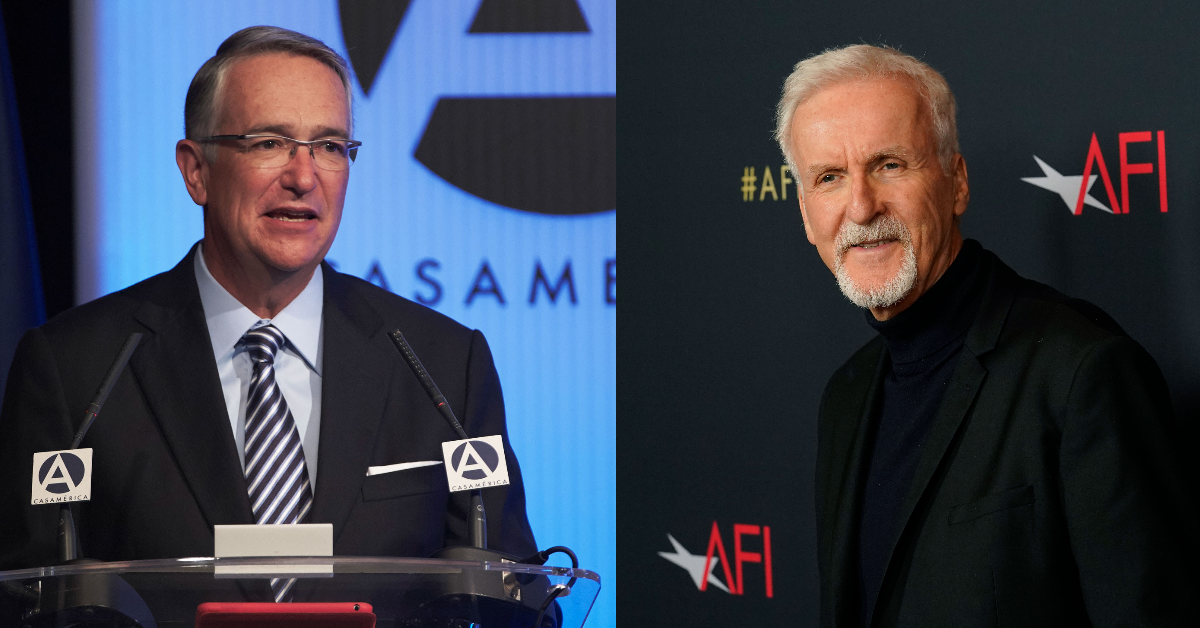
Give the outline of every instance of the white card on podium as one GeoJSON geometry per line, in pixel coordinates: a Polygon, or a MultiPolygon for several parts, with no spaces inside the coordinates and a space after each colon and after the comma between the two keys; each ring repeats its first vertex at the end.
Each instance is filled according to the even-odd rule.
{"type": "MultiPolygon", "coordinates": [[[[332,524],[320,524],[242,525],[218,525],[214,527],[214,558],[278,557],[312,557],[333,556],[332,524]]],[[[314,561],[314,564],[296,564],[276,565],[262,564],[216,565],[214,575],[277,575],[332,574],[332,563],[314,561]]]]}

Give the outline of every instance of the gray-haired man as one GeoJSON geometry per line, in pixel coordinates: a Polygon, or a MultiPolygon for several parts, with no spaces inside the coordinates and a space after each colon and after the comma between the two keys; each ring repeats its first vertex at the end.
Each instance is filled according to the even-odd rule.
{"type": "Polygon", "coordinates": [[[787,80],[778,110],[777,138],[796,178],[805,231],[847,298],[867,310],[867,322],[880,333],[832,376],[819,407],[816,494],[822,626],[1183,625],[1199,616],[1194,571],[1196,521],[1192,497],[1182,482],[1166,385],[1154,360],[1100,309],[1020,277],[976,242],[962,239],[958,223],[970,200],[966,165],[958,148],[954,98],[941,74],[918,60],[888,48],[862,45],[827,51],[799,63],[787,80]]]}
{"type": "MultiPolygon", "coordinates": [[[[331,522],[336,555],[426,556],[444,546],[467,543],[468,498],[451,495],[441,462],[441,441],[457,440],[385,335],[394,328],[403,331],[470,435],[507,435],[500,386],[487,343],[479,332],[355,278],[337,272],[323,262],[340,222],[351,165],[359,143],[353,139],[349,74],[345,61],[320,41],[274,27],[252,27],[231,35],[195,76],[185,104],[186,138],[176,146],[176,160],[190,196],[204,211],[204,237],[173,270],[69,311],[24,335],[14,360],[0,421],[0,540],[0,569],[54,563],[56,507],[30,506],[28,480],[33,452],[66,449],[108,365],[130,332],[145,336],[82,445],[95,450],[92,498],[79,506],[83,556],[111,560],[212,555],[214,524],[331,522]]],[[[486,491],[489,546],[523,556],[536,551],[525,512],[523,489],[513,452],[507,448],[511,485],[486,491]]]]}

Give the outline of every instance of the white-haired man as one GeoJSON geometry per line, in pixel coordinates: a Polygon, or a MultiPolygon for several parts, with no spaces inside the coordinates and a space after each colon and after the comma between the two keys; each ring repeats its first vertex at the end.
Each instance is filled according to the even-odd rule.
{"type": "Polygon", "coordinates": [[[867,322],[880,333],[831,377],[819,410],[816,497],[822,626],[1182,625],[1198,616],[1194,567],[1195,514],[1172,439],[1172,417],[1166,385],[1154,360],[1099,309],[1019,276],[976,242],[962,239],[958,223],[970,200],[966,165],[958,148],[954,98],[944,78],[925,63],[889,48],[859,45],[824,52],[798,63],[785,85],[777,113],[777,138],[795,176],[805,232],[847,298],[868,311],[867,322]]]}

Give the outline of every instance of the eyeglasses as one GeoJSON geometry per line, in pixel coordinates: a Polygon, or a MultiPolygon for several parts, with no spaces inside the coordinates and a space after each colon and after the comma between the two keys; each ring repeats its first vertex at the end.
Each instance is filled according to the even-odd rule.
{"type": "Polygon", "coordinates": [[[217,135],[198,139],[202,142],[232,141],[237,143],[241,152],[245,154],[253,167],[262,168],[272,168],[286,166],[296,153],[299,146],[307,146],[316,166],[324,170],[337,171],[346,170],[356,157],[357,151],[363,142],[347,139],[321,139],[306,141],[275,135],[257,134],[253,135],[217,135]]]}

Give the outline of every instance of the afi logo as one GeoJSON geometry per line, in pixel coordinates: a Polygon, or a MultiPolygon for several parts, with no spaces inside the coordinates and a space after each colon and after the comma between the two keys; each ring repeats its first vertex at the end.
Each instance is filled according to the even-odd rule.
{"type": "Polygon", "coordinates": [[[85,471],[85,466],[82,460],[74,454],[69,452],[63,452],[54,455],[44,461],[39,470],[38,478],[40,487],[50,493],[61,494],[73,491],[82,482],[85,471]]]}
{"type": "Polygon", "coordinates": [[[1168,212],[1165,142],[1165,133],[1160,129],[1154,136],[1150,131],[1124,132],[1118,134],[1119,154],[1118,164],[1121,187],[1121,194],[1119,203],[1107,165],[1098,143],[1096,133],[1092,134],[1082,176],[1064,176],[1035,155],[1034,158],[1045,176],[1021,178],[1022,180],[1042,188],[1058,193],[1074,215],[1080,215],[1085,204],[1113,214],[1128,214],[1130,209],[1129,192],[1129,175],[1153,174],[1157,169],[1160,213],[1168,212]],[[1157,149],[1157,163],[1147,162],[1130,163],[1128,157],[1128,144],[1154,141],[1157,149]],[[1109,203],[1107,207],[1088,192],[1097,178],[1092,172],[1094,167],[1103,181],[1109,203]]]}
{"type": "Polygon", "coordinates": [[[499,456],[494,448],[482,440],[468,440],[459,445],[454,451],[451,457],[451,467],[457,475],[468,480],[482,480],[491,476],[492,472],[496,470],[499,462],[499,456]]]}
{"type": "Polygon", "coordinates": [[[734,566],[731,570],[727,552],[716,521],[712,525],[706,554],[702,556],[691,554],[670,533],[666,536],[676,551],[672,552],[657,552],[660,556],[687,570],[699,591],[705,591],[710,584],[724,592],[742,596],[745,592],[744,564],[762,564],[765,575],[765,596],[773,598],[773,571],[770,527],[746,524],[734,524],[732,528],[734,566]],[[761,552],[744,550],[744,542],[749,537],[761,537],[761,552]],[[713,572],[718,565],[722,567],[724,582],[718,579],[713,572]]]}

